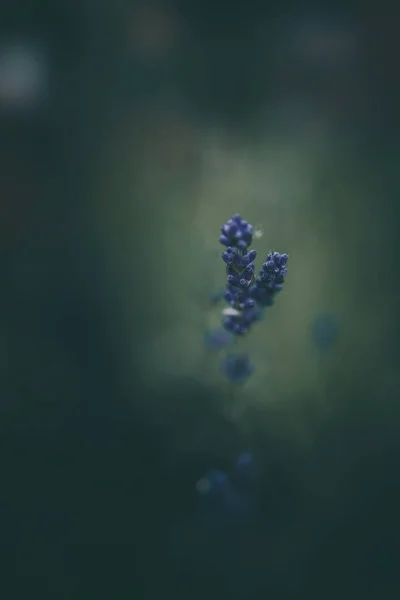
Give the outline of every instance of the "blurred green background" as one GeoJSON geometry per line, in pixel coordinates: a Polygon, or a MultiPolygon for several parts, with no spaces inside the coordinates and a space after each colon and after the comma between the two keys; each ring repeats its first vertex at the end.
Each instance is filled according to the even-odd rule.
{"type": "Polygon", "coordinates": [[[189,597],[264,598],[397,598],[399,591],[399,421],[397,237],[398,231],[398,18],[368,3],[361,14],[350,4],[170,1],[28,2],[3,2],[0,11],[0,226],[2,291],[0,407],[1,478],[1,598],[33,597],[73,599],[189,597]],[[237,211],[264,233],[253,245],[261,256],[273,248],[290,255],[285,293],[241,346],[255,363],[256,372],[243,388],[233,389],[218,372],[219,357],[206,352],[203,333],[219,324],[221,306],[212,306],[209,298],[223,286],[224,274],[218,242],[219,226],[237,211]],[[217,539],[212,530],[198,543],[196,482],[210,466],[226,469],[237,452],[250,448],[259,463],[258,512],[245,529],[217,539]],[[340,325],[338,340],[328,354],[313,346],[310,328],[319,313],[334,313],[340,325]]]}

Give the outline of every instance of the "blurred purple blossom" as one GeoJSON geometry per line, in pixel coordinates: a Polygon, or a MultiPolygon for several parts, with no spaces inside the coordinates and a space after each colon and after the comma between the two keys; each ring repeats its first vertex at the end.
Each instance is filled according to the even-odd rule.
{"type": "Polygon", "coordinates": [[[230,354],[225,358],[224,358],[221,364],[221,369],[228,379],[233,383],[239,383],[237,384],[245,383],[254,370],[254,365],[251,363],[247,354],[230,354]]]}
{"type": "Polygon", "coordinates": [[[233,344],[235,340],[234,336],[232,333],[221,327],[207,332],[205,334],[205,343],[207,348],[211,351],[216,351],[216,352],[233,344]]]}

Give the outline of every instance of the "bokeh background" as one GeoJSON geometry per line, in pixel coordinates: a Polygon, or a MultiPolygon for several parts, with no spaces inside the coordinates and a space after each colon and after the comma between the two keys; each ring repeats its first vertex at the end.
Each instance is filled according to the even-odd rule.
{"type": "Polygon", "coordinates": [[[1,389],[0,578],[3,598],[124,599],[229,597],[234,598],[396,598],[399,592],[399,423],[397,236],[398,232],[398,26],[397,14],[368,2],[361,13],[351,3],[185,2],[173,1],[37,2],[3,2],[0,13],[0,99],[1,389]],[[224,273],[218,242],[219,226],[237,211],[264,233],[253,245],[261,256],[273,248],[289,254],[289,276],[277,303],[240,347],[249,353],[257,369],[244,387],[233,388],[219,373],[220,355],[208,352],[203,336],[220,323],[221,306],[212,301],[223,285],[224,273]],[[250,450],[258,467],[252,491],[255,506],[244,520],[208,514],[195,485],[209,468],[228,470],[236,454],[250,450]]]}

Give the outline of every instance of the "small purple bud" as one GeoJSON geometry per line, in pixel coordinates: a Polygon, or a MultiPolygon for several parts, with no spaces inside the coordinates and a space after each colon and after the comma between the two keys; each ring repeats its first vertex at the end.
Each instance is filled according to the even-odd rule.
{"type": "Polygon", "coordinates": [[[227,277],[228,286],[229,285],[234,285],[238,283],[238,278],[235,276],[231,274],[227,277]]]}
{"type": "Polygon", "coordinates": [[[236,234],[238,228],[236,223],[232,222],[226,226],[225,225],[226,229],[225,233],[229,236],[232,236],[236,234]]]}
{"type": "Polygon", "coordinates": [[[233,264],[238,265],[240,264],[240,260],[241,260],[237,252],[232,251],[231,256],[231,260],[233,264]]]}
{"type": "Polygon", "coordinates": [[[253,298],[247,298],[244,303],[244,308],[249,309],[249,308],[253,308],[255,306],[255,302],[253,298]]]}
{"type": "Polygon", "coordinates": [[[276,252],[273,252],[272,254],[272,258],[276,264],[280,264],[280,260],[281,256],[280,253],[276,252]]]}
{"type": "Polygon", "coordinates": [[[227,317],[223,322],[223,327],[229,331],[233,331],[234,322],[233,321],[231,317],[227,317]]]}
{"type": "Polygon", "coordinates": [[[223,245],[228,246],[229,242],[228,238],[224,235],[221,235],[219,238],[219,242],[223,245]]]}
{"type": "MultiPolygon", "coordinates": [[[[256,285],[252,285],[249,289],[249,293],[251,297],[255,297],[257,295],[258,291],[258,287],[256,285]]],[[[258,277],[256,280],[257,281],[258,277]]]]}
{"type": "Polygon", "coordinates": [[[276,267],[275,262],[271,260],[269,260],[263,265],[265,265],[265,269],[269,271],[274,271],[276,267]]]}
{"type": "Polygon", "coordinates": [[[231,303],[234,299],[233,294],[228,290],[227,289],[224,293],[224,299],[229,303],[231,303]]]}

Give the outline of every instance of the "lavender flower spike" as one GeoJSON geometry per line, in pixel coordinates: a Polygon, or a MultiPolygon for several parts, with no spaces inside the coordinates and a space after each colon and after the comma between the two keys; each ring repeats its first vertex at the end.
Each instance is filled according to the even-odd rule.
{"type": "Polygon", "coordinates": [[[276,252],[272,252],[267,255],[266,260],[260,269],[259,274],[255,281],[255,283],[250,290],[250,296],[255,299],[258,304],[262,306],[270,306],[274,303],[275,295],[282,290],[287,272],[286,266],[288,259],[288,255],[276,252]]]}
{"type": "MultiPolygon", "coordinates": [[[[269,253],[256,277],[255,268],[256,250],[248,250],[253,239],[254,227],[236,214],[221,227],[220,243],[227,247],[222,254],[222,258],[226,266],[227,279],[224,297],[230,308],[224,311],[223,326],[230,332],[238,336],[246,334],[254,323],[260,320],[263,308],[270,306],[274,303],[275,295],[282,289],[287,271],[286,265],[288,260],[288,255],[275,252],[269,253]]],[[[247,357],[241,356],[237,358],[241,374],[237,377],[237,367],[234,355],[230,355],[223,363],[223,369],[229,378],[236,381],[246,379],[251,373],[253,369],[247,357]]]]}

